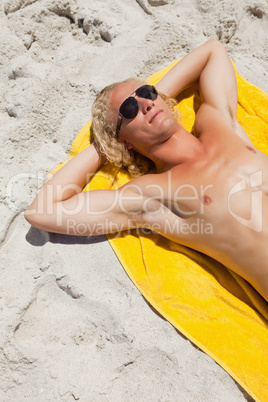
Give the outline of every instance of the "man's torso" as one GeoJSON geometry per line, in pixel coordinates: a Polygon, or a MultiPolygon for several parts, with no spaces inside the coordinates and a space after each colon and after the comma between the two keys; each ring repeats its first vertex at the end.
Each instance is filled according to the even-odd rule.
{"type": "Polygon", "coordinates": [[[146,190],[148,196],[156,198],[159,192],[159,201],[165,206],[161,214],[152,215],[148,218],[152,227],[165,236],[179,243],[200,251],[216,259],[246,279],[256,287],[259,292],[268,297],[268,249],[267,245],[268,233],[268,157],[238,136],[232,126],[216,115],[212,117],[204,114],[196,125],[202,147],[202,152],[196,160],[176,166],[164,173],[155,176],[154,185],[146,190]],[[204,125],[201,120],[206,121],[204,125]],[[157,187],[162,188],[162,192],[157,187]]]}

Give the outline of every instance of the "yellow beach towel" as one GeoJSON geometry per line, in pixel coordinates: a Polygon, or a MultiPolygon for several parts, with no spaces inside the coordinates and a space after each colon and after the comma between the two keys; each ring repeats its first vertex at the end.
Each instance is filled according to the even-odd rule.
{"type": "MultiPolygon", "coordinates": [[[[155,233],[145,233],[141,230],[133,230],[108,236],[109,242],[132,281],[154,308],[180,331],[226,370],[255,400],[264,402],[268,400],[268,303],[244,280],[213,259],[193,250],[175,243],[155,233]]],[[[239,91],[238,120],[250,136],[256,147],[268,155],[268,96],[237,74],[238,87],[239,91]]],[[[109,189],[118,187],[131,179],[124,169],[119,169],[107,164],[101,169],[84,190],[105,188],[109,189]]],[[[189,89],[179,96],[178,107],[181,112],[184,127],[191,133],[195,117],[195,111],[200,103],[199,95],[189,89]]],[[[87,146],[92,138],[90,121],[76,137],[71,148],[71,158],[87,146]]],[[[147,82],[154,84],[178,61],[151,76],[147,82]]],[[[59,169],[63,165],[59,165],[53,172],[59,169]]]]}

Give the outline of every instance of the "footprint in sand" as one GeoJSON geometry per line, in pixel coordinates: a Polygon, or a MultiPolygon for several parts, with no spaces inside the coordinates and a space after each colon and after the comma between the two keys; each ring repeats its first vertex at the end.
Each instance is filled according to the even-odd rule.
{"type": "Polygon", "coordinates": [[[219,27],[218,27],[216,32],[219,40],[223,43],[228,44],[234,35],[237,29],[237,23],[236,19],[232,18],[228,18],[221,20],[220,23],[219,27]]]}

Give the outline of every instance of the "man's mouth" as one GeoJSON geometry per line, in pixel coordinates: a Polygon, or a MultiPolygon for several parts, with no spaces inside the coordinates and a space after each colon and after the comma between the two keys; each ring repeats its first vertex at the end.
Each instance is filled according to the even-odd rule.
{"type": "Polygon", "coordinates": [[[156,117],[162,112],[163,112],[163,110],[159,110],[155,112],[154,113],[149,122],[150,125],[155,118],[156,117]]]}

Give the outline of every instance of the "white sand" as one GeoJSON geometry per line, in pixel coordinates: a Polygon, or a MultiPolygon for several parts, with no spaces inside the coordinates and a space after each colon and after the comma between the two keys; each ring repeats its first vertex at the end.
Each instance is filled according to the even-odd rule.
{"type": "Polygon", "coordinates": [[[44,173],[66,158],[75,135],[90,118],[90,108],[95,95],[103,86],[114,81],[137,75],[147,76],[176,59],[210,38],[221,38],[236,63],[239,72],[252,82],[267,91],[268,6],[266,0],[172,0],[2,0],[0,7],[1,41],[0,54],[1,118],[1,232],[0,305],[1,309],[0,342],[0,401],[7,401],[184,401],[242,401],[250,399],[227,373],[210,358],[196,348],[151,309],[127,276],[104,237],[80,238],[48,234],[29,227],[21,212],[33,197],[44,178],[44,173]]]}

